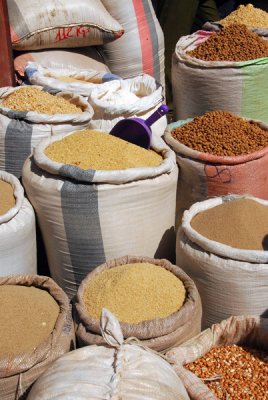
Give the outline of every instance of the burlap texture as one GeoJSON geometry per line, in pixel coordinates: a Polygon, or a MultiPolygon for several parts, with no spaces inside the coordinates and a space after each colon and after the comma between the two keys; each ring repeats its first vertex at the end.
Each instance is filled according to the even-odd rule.
{"type": "Polygon", "coordinates": [[[83,300],[83,294],[88,282],[98,274],[107,269],[122,265],[131,263],[146,262],[161,266],[170,271],[183,281],[186,291],[186,299],[180,310],[172,314],[166,318],[158,318],[136,324],[120,323],[124,338],[133,337],[137,337],[145,345],[157,351],[165,351],[189,339],[200,332],[202,310],[200,297],[193,281],[178,267],[163,259],[155,259],[147,257],[126,256],[105,263],[93,270],[81,283],[76,296],[74,311],[74,319],[77,327],[76,332],[77,341],[79,346],[83,346],[93,344],[104,344],[101,334],[99,321],[87,314],[83,300]]]}
{"type": "Polygon", "coordinates": [[[228,319],[221,322],[221,323],[212,325],[212,327],[204,331],[181,346],[170,350],[166,355],[170,362],[174,363],[174,368],[177,374],[184,384],[191,399],[194,400],[217,400],[217,398],[198,377],[183,367],[183,365],[192,362],[201,357],[214,347],[235,344],[246,345],[250,347],[258,347],[264,350],[268,351],[268,319],[254,316],[233,316],[228,319]]]}
{"type": "Polygon", "coordinates": [[[26,275],[17,275],[0,278],[0,285],[14,285],[33,286],[48,291],[52,297],[56,300],[60,308],[60,312],[53,331],[50,336],[31,353],[23,353],[14,357],[0,358],[0,400],[20,400],[25,399],[31,386],[48,367],[59,357],[70,350],[74,348],[74,329],[71,314],[71,310],[67,296],[63,291],[51,278],[43,276],[24,274],[26,275]]]}

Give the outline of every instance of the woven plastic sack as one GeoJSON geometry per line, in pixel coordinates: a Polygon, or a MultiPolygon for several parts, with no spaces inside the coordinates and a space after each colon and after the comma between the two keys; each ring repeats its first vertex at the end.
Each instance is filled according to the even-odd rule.
{"type": "Polygon", "coordinates": [[[106,72],[110,71],[97,49],[93,46],[88,47],[69,49],[53,49],[28,52],[17,52],[14,58],[14,67],[17,74],[18,78],[24,78],[24,72],[27,62],[36,62],[46,68],[55,67],[60,68],[83,69],[83,70],[87,69],[106,72]]]}
{"type": "MultiPolygon", "coordinates": [[[[145,74],[137,77],[128,79],[111,81],[95,87],[90,94],[88,100],[94,111],[94,115],[91,121],[91,127],[109,132],[117,122],[124,118],[135,117],[146,119],[162,104],[163,100],[161,86],[150,76],[145,74]]],[[[165,116],[154,123],[151,127],[153,135],[158,137],[162,136],[167,125],[167,120],[165,116]]]]}
{"type": "Polygon", "coordinates": [[[71,67],[66,67],[62,68],[56,67],[44,67],[38,63],[28,62],[25,69],[24,73],[27,80],[30,84],[37,85],[54,90],[65,91],[71,92],[83,96],[89,96],[92,90],[96,87],[105,82],[108,82],[117,79],[121,79],[117,76],[105,71],[98,71],[90,69],[84,70],[71,67]],[[58,78],[62,76],[73,79],[77,79],[79,81],[67,82],[58,78]]]}
{"type": "Polygon", "coordinates": [[[24,165],[23,172],[23,183],[29,198],[36,212],[46,249],[51,275],[70,297],[76,294],[77,288],[82,280],[92,269],[108,260],[128,254],[143,254],[147,256],[172,259],[175,246],[175,235],[174,231],[175,215],[175,202],[178,171],[175,161],[174,153],[165,145],[163,141],[153,144],[153,149],[163,155],[163,162],[159,167],[135,168],[123,170],[83,170],[78,167],[55,162],[47,158],[44,153],[44,149],[51,143],[63,137],[59,136],[54,138],[44,140],[34,148],[33,157],[29,158],[24,165]]]}
{"type": "Polygon", "coordinates": [[[252,60],[240,62],[224,61],[206,61],[195,58],[186,53],[192,49],[215,33],[204,31],[199,31],[191,35],[181,37],[177,43],[175,51],[172,60],[172,81],[173,101],[175,113],[175,119],[180,120],[204,114],[205,112],[218,110],[229,111],[241,116],[262,121],[268,124],[268,80],[266,79],[268,68],[268,57],[252,60]]]}
{"type": "Polygon", "coordinates": [[[106,44],[102,47],[102,52],[107,64],[112,72],[124,78],[129,78],[144,73],[151,75],[164,87],[165,86],[164,65],[164,35],[157,19],[152,5],[151,0],[131,0],[127,1],[117,0],[101,0],[108,11],[123,27],[125,32],[123,36],[112,43],[106,44]]]}
{"type": "MultiPolygon", "coordinates": [[[[193,205],[189,210],[184,212],[181,229],[177,233],[176,256],[177,264],[192,278],[196,285],[200,294],[203,307],[203,314],[202,325],[205,329],[212,324],[220,321],[233,315],[241,315],[252,314],[268,317],[268,312],[267,308],[268,300],[268,251],[248,250],[234,248],[208,239],[192,228],[191,224],[191,220],[200,212],[210,209],[227,201],[231,201],[239,197],[237,196],[231,196],[227,197],[210,199],[193,205]]],[[[263,200],[250,197],[244,197],[253,199],[261,204],[268,206],[268,202],[263,200]]],[[[229,223],[232,224],[231,218],[229,223]]]]}
{"type": "Polygon", "coordinates": [[[67,0],[62,0],[58,2],[51,0],[44,2],[40,0],[33,2],[30,0],[7,0],[12,44],[14,49],[19,50],[33,50],[53,48],[67,48],[98,45],[112,41],[120,37],[124,31],[122,27],[107,11],[100,0],[79,0],[75,2],[71,2],[67,0]]]}
{"type": "Polygon", "coordinates": [[[194,282],[178,267],[165,260],[160,260],[144,257],[125,256],[125,257],[110,261],[94,269],[82,282],[78,290],[75,304],[74,317],[77,326],[76,331],[76,335],[79,346],[89,345],[93,344],[104,345],[104,340],[101,335],[101,328],[99,322],[87,313],[83,299],[83,293],[89,282],[97,275],[103,271],[121,265],[136,263],[145,262],[160,266],[171,272],[182,281],[186,290],[186,299],[180,310],[165,318],[160,318],[135,324],[121,323],[120,324],[124,338],[128,338],[134,336],[141,340],[143,345],[158,351],[164,351],[182,343],[199,333],[201,329],[201,320],[202,310],[200,298],[194,282]]]}
{"type": "Polygon", "coordinates": [[[36,241],[35,220],[34,212],[32,206],[24,196],[24,190],[19,181],[16,177],[4,171],[0,171],[0,180],[9,183],[13,188],[15,200],[15,205],[8,211],[4,214],[0,216],[0,276],[3,276],[17,274],[35,274],[37,270],[36,241]]]}
{"type": "Polygon", "coordinates": [[[93,114],[92,108],[85,99],[70,92],[60,92],[54,95],[62,97],[73,104],[80,106],[83,112],[76,114],[54,114],[49,115],[28,111],[14,111],[1,105],[1,101],[16,90],[21,90],[22,87],[11,88],[11,87],[0,88],[0,169],[4,170],[13,174],[19,178],[21,175],[21,170],[24,162],[38,142],[42,139],[51,137],[55,135],[68,133],[75,130],[87,129],[93,114]]]}
{"type": "MultiPolygon", "coordinates": [[[[204,30],[215,32],[217,32],[221,30],[223,26],[218,22],[208,21],[202,26],[203,31],[204,30]]],[[[268,37],[268,29],[266,28],[247,28],[249,29],[256,33],[260,36],[264,37],[264,38],[268,37]]]]}
{"type": "MultiPolygon", "coordinates": [[[[259,150],[247,155],[237,156],[219,156],[200,152],[182,144],[171,136],[172,130],[183,125],[192,119],[187,119],[173,123],[168,125],[164,135],[165,141],[176,152],[176,158],[180,171],[178,183],[177,208],[177,223],[179,226],[183,212],[196,202],[202,201],[215,196],[224,196],[230,194],[246,194],[268,200],[268,187],[266,183],[268,179],[268,147],[259,150]]],[[[268,130],[268,126],[258,121],[253,122],[257,122],[262,129],[268,130]]]]}
{"type": "Polygon", "coordinates": [[[183,365],[190,363],[201,357],[213,348],[221,346],[236,344],[260,348],[266,352],[268,349],[268,319],[251,316],[230,317],[230,318],[212,326],[211,328],[206,330],[199,335],[180,346],[169,351],[166,355],[170,362],[172,362],[174,369],[186,388],[191,400],[218,400],[213,393],[203,382],[203,381],[194,374],[184,368],[183,365]]]}
{"type": "Polygon", "coordinates": [[[172,367],[156,353],[152,352],[141,345],[134,338],[124,341],[122,332],[118,321],[108,310],[103,309],[101,320],[101,330],[106,346],[88,346],[70,353],[57,360],[54,364],[36,383],[30,393],[28,400],[45,400],[49,398],[65,400],[79,398],[80,400],[93,399],[105,400],[115,398],[126,400],[189,400],[187,393],[172,367]]]}
{"type": "Polygon", "coordinates": [[[59,315],[54,328],[50,336],[44,341],[31,353],[23,353],[19,354],[14,357],[0,358],[0,396],[1,400],[22,400],[26,399],[27,394],[31,386],[57,358],[74,348],[74,330],[69,302],[67,296],[55,283],[52,279],[44,276],[32,275],[18,275],[0,278],[0,285],[14,285],[31,286],[48,291],[58,304],[60,308],[59,315]]]}

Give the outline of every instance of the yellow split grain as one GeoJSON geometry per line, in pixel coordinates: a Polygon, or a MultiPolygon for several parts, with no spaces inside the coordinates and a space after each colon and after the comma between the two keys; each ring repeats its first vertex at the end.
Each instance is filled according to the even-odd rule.
{"type": "Polygon", "coordinates": [[[250,28],[268,28],[268,13],[265,11],[255,7],[251,4],[246,5],[240,5],[238,8],[223,19],[218,22],[225,27],[231,24],[243,24],[250,28]]]}

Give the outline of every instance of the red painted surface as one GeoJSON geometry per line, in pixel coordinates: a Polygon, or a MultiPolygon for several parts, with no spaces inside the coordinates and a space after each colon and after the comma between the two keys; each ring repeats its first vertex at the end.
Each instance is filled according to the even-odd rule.
{"type": "Polygon", "coordinates": [[[1,37],[0,44],[0,87],[7,86],[15,86],[15,76],[13,62],[13,58],[10,33],[9,22],[6,0],[0,0],[0,39],[1,37]]]}

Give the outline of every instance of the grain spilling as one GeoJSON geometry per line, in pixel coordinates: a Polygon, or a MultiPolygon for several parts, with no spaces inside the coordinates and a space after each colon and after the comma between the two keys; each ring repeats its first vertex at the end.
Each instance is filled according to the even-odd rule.
{"type": "Polygon", "coordinates": [[[141,167],[152,167],[159,166],[163,161],[162,157],[154,151],[145,149],[101,131],[91,130],[85,130],[76,132],[64,138],[49,145],[45,150],[46,156],[52,160],[57,162],[77,166],[83,169],[104,170],[118,170],[141,167]]]}
{"type": "Polygon", "coordinates": [[[115,267],[101,272],[88,282],[87,286],[84,292],[83,298],[86,310],[90,316],[99,319],[103,307],[107,308],[116,315],[121,322],[130,323],[137,323],[147,320],[152,320],[159,317],[164,318],[179,310],[184,303],[186,291],[182,281],[169,271],[159,266],[148,263],[135,263],[115,267]]]}
{"type": "Polygon", "coordinates": [[[15,206],[16,201],[14,196],[14,192],[13,188],[11,184],[2,180],[0,180],[0,215],[3,215],[11,209],[11,208],[15,206]]]}
{"type": "Polygon", "coordinates": [[[207,113],[202,116],[195,117],[192,121],[172,130],[171,134],[174,139],[195,150],[219,156],[237,156],[249,154],[268,146],[268,130],[262,129],[255,121],[247,121],[229,112],[221,111],[213,111],[207,113]]]}
{"type": "Polygon", "coordinates": [[[249,28],[268,28],[268,13],[262,9],[256,8],[252,4],[240,5],[236,10],[232,12],[223,19],[218,22],[223,26],[227,26],[234,23],[238,23],[246,25],[249,28]]]}
{"type": "Polygon", "coordinates": [[[59,314],[59,307],[57,303],[47,291],[36,288],[16,285],[2,285],[0,289],[0,358],[11,356],[9,357],[25,352],[32,352],[40,344],[48,338],[54,327],[59,314]]]}
{"type": "Polygon", "coordinates": [[[5,107],[13,110],[22,111],[33,111],[38,113],[47,114],[69,114],[82,113],[81,108],[71,103],[63,98],[59,96],[55,96],[45,92],[35,87],[26,86],[15,91],[2,101],[1,105],[5,107]]]}
{"type": "Polygon", "coordinates": [[[200,44],[193,50],[186,53],[193,57],[207,61],[244,61],[266,57],[268,57],[268,42],[260,37],[254,32],[250,31],[245,25],[231,24],[224,28],[220,31],[211,35],[209,38],[200,44]]]}
{"type": "Polygon", "coordinates": [[[202,379],[212,392],[216,395],[218,400],[238,400],[242,399],[247,400],[268,400],[268,365],[267,361],[268,353],[260,350],[234,345],[225,346],[214,348],[204,355],[204,356],[189,364],[185,365],[185,368],[192,372],[202,379]]]}
{"type": "Polygon", "coordinates": [[[268,207],[252,199],[241,198],[226,202],[202,212],[196,215],[191,222],[191,226],[199,233],[209,239],[235,248],[253,250],[268,250],[268,207]]]}

